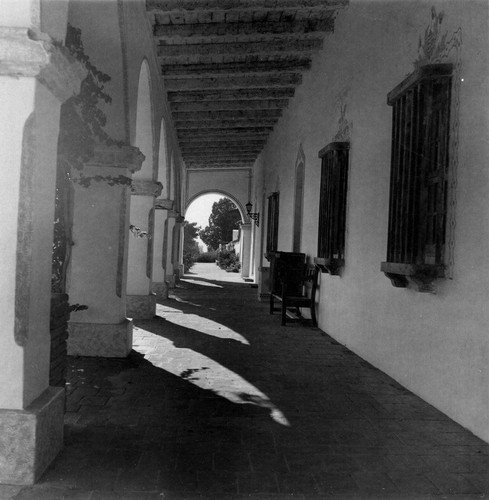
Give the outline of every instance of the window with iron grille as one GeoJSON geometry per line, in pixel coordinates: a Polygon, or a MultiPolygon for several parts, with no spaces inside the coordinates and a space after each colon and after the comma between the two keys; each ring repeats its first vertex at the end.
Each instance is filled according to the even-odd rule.
{"type": "Polygon", "coordinates": [[[332,142],[319,152],[322,163],[321,172],[318,238],[318,255],[315,261],[322,271],[332,274],[339,274],[340,269],[344,266],[345,259],[346,204],[348,173],[349,151],[349,142],[332,142]]]}
{"type": "Polygon", "coordinates": [[[444,276],[445,236],[449,155],[449,135],[452,70],[451,63],[421,66],[388,94],[387,102],[393,109],[389,211],[387,258],[381,265],[381,269],[391,280],[394,286],[405,287],[410,281],[418,285],[420,291],[429,291],[433,280],[444,276]]]}
{"type": "Polygon", "coordinates": [[[278,242],[279,209],[279,192],[273,192],[268,198],[267,230],[266,249],[266,255],[277,250],[278,242]]]}

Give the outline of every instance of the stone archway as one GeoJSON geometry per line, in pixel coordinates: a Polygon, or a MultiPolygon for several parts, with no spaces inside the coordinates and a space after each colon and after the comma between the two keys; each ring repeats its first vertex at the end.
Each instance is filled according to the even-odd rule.
{"type": "Polygon", "coordinates": [[[154,181],[153,139],[154,140],[153,128],[151,82],[149,65],[147,61],[143,60],[140,69],[138,87],[135,136],[134,145],[138,147],[145,157],[140,171],[134,174],[131,190],[130,226],[131,234],[129,239],[127,285],[127,316],[135,318],[154,317],[156,304],[155,297],[151,292],[151,283],[153,267],[153,246],[151,240],[153,236],[154,224],[154,200],[161,195],[161,184],[154,181]]]}

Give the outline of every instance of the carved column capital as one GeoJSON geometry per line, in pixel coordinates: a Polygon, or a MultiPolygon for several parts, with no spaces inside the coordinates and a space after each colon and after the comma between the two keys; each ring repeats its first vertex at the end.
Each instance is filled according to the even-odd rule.
{"type": "Polygon", "coordinates": [[[161,195],[163,187],[161,183],[150,180],[133,180],[131,188],[131,195],[150,196],[157,197],[161,195]]]}
{"type": "Polygon", "coordinates": [[[141,169],[142,164],[146,156],[136,147],[128,145],[124,145],[120,146],[115,144],[110,145],[104,144],[97,144],[94,149],[94,154],[93,158],[89,163],[90,165],[104,167],[114,167],[125,168],[133,173],[141,169]]]}
{"type": "Polygon", "coordinates": [[[24,28],[0,27],[0,75],[6,75],[16,77],[35,77],[50,90],[57,99],[62,102],[79,93],[81,83],[87,73],[86,68],[70,54],[66,48],[55,44],[48,35],[24,28]]]}
{"type": "Polygon", "coordinates": [[[155,206],[154,208],[158,210],[173,210],[174,200],[166,199],[158,199],[156,200],[155,201],[155,206]]]}
{"type": "Polygon", "coordinates": [[[180,213],[173,210],[169,210],[168,213],[168,218],[174,218],[176,224],[180,224],[184,222],[185,219],[180,213]]]}

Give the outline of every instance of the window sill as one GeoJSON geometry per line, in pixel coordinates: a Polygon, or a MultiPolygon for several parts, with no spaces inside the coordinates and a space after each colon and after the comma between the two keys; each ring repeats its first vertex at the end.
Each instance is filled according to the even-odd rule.
{"type": "Polygon", "coordinates": [[[332,275],[340,275],[341,270],[344,266],[345,263],[343,259],[323,258],[315,257],[314,260],[315,265],[320,269],[322,273],[328,273],[332,275]]]}
{"type": "Polygon", "coordinates": [[[439,265],[421,264],[423,265],[386,262],[381,262],[381,270],[391,282],[394,287],[405,288],[410,284],[414,285],[414,288],[421,292],[426,292],[435,293],[434,283],[437,279],[445,277],[444,269],[444,265],[439,265]]]}

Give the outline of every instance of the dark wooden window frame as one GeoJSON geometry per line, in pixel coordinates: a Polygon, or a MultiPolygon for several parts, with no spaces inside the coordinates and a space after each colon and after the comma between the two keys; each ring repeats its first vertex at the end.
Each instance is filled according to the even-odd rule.
{"type": "Polygon", "coordinates": [[[268,254],[277,251],[278,243],[279,212],[279,192],[273,192],[268,198],[267,226],[266,251],[265,255],[268,259],[268,254]]]}
{"type": "Polygon", "coordinates": [[[445,244],[446,233],[451,90],[453,68],[451,64],[433,64],[419,67],[388,94],[387,102],[393,109],[388,241],[386,262],[381,262],[381,269],[396,287],[407,287],[410,282],[420,291],[433,291],[433,281],[444,276],[445,244]]]}
{"type": "Polygon", "coordinates": [[[332,142],[319,152],[319,158],[321,158],[321,176],[318,233],[318,250],[315,262],[322,272],[338,276],[345,264],[346,207],[347,195],[350,142],[332,142]]]}

